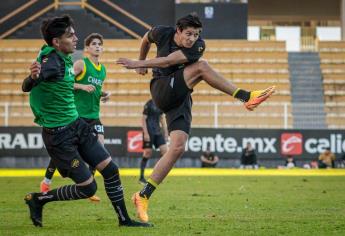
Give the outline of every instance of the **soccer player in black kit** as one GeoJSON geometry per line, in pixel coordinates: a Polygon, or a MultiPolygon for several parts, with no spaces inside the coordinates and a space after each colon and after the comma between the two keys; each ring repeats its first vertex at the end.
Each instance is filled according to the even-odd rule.
{"type": "Polygon", "coordinates": [[[132,198],[137,210],[137,214],[142,222],[148,222],[148,217],[147,210],[150,196],[167,175],[177,161],[183,154],[185,150],[185,146],[190,132],[192,117],[191,111],[192,105],[191,94],[194,88],[200,81],[204,81],[212,87],[242,101],[247,109],[251,111],[273,94],[275,87],[270,87],[264,90],[252,91],[251,92],[238,88],[214,70],[210,66],[206,61],[199,60],[202,56],[205,49],[205,42],[200,36],[202,28],[202,24],[196,14],[190,14],[177,20],[176,28],[167,26],[158,26],[154,27],[144,35],[141,45],[140,50],[139,60],[133,60],[125,58],[118,59],[117,63],[122,65],[128,69],[135,69],[138,74],[147,74],[147,68],[153,68],[153,78],[150,83],[151,96],[155,104],[165,113],[170,139],[170,144],[168,152],[157,162],[151,175],[146,184],[141,191],[134,194],[132,198]],[[145,60],[150,49],[151,43],[155,43],[157,47],[157,57],[153,59],[145,60]]]}
{"type": "Polygon", "coordinates": [[[163,113],[154,103],[151,99],[145,103],[144,107],[142,120],[143,136],[143,156],[140,167],[140,175],[139,182],[143,184],[147,182],[144,177],[144,171],[146,167],[148,160],[152,155],[152,151],[153,147],[159,148],[162,157],[167,151],[167,146],[166,142],[168,141],[168,133],[166,124],[163,113]]]}

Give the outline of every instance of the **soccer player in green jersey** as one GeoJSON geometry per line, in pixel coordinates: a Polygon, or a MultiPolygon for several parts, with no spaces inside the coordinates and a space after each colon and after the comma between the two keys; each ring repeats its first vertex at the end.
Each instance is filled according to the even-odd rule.
{"type": "Polygon", "coordinates": [[[30,68],[32,73],[23,81],[22,88],[24,92],[30,92],[30,105],[35,117],[35,122],[43,127],[42,135],[45,146],[54,164],[62,176],[71,178],[76,184],[62,186],[44,193],[34,192],[27,194],[24,199],[28,206],[32,223],[36,226],[42,227],[42,217],[44,205],[50,202],[84,199],[93,196],[97,189],[97,185],[87,165],[94,167],[100,172],[104,179],[105,190],[117,214],[120,226],[137,226],[148,227],[153,225],[133,221],[128,215],[124,199],[123,190],[120,179],[117,165],[113,162],[109,153],[99,141],[93,128],[80,118],[74,100],[74,82],[75,78],[71,54],[75,51],[77,40],[72,19],[68,16],[50,18],[42,22],[41,31],[44,39],[47,44],[42,47],[36,62],[30,68]]]}
{"type": "MultiPolygon", "coordinates": [[[[75,103],[80,117],[86,121],[89,125],[93,127],[98,136],[98,140],[104,145],[104,127],[100,120],[100,101],[105,102],[109,100],[110,94],[109,92],[102,91],[102,86],[106,76],[106,67],[98,61],[103,51],[103,36],[97,33],[91,33],[84,41],[84,45],[88,56],[74,63],[74,72],[76,76],[74,85],[75,103]]],[[[54,163],[50,161],[43,180],[40,185],[41,192],[45,192],[49,191],[55,169],[54,163]]],[[[95,195],[89,198],[93,202],[99,202],[100,198],[95,195]]],[[[95,169],[90,165],[90,170],[94,176],[95,169]]]]}

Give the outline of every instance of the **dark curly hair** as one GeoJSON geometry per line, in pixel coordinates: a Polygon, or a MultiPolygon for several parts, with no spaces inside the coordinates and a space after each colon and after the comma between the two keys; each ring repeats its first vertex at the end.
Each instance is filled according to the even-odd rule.
{"type": "Polygon", "coordinates": [[[196,28],[202,28],[202,24],[198,16],[195,12],[189,14],[188,15],[183,17],[177,20],[176,27],[181,31],[189,27],[196,28]]]}
{"type": "Polygon", "coordinates": [[[60,17],[54,17],[43,20],[41,24],[41,33],[46,43],[50,46],[52,46],[52,42],[53,38],[57,38],[63,35],[66,31],[66,29],[67,29],[74,26],[73,20],[70,16],[66,15],[64,15],[60,17]]]}

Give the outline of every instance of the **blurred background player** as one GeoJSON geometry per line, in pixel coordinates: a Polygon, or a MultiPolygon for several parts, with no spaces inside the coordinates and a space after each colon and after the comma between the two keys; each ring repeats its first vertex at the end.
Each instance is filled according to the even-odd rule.
{"type": "Polygon", "coordinates": [[[30,218],[34,226],[43,227],[43,208],[48,202],[85,199],[94,195],[97,190],[97,184],[87,165],[91,166],[97,169],[103,177],[105,190],[117,215],[120,226],[135,227],[141,226],[148,227],[153,226],[134,221],[129,217],[124,200],[123,190],[117,165],[113,162],[109,153],[99,141],[94,131],[84,120],[80,118],[74,101],[74,83],[75,77],[71,55],[76,49],[77,40],[72,19],[68,16],[54,17],[44,20],[41,25],[41,33],[47,45],[43,46],[35,62],[30,67],[31,73],[22,83],[22,92],[30,92],[30,104],[36,123],[42,126],[42,137],[48,154],[61,175],[72,179],[75,184],[62,186],[44,193],[38,192],[32,192],[27,194],[24,199],[29,208],[30,218]]]}
{"type": "Polygon", "coordinates": [[[143,114],[142,118],[143,138],[143,155],[140,167],[140,175],[139,182],[146,185],[146,180],[144,176],[144,172],[149,158],[152,156],[152,152],[153,148],[159,149],[161,157],[167,152],[167,146],[166,142],[168,141],[168,133],[166,124],[163,113],[154,103],[151,98],[144,106],[143,114]]]}
{"type": "Polygon", "coordinates": [[[242,152],[241,159],[241,164],[240,168],[243,169],[243,168],[248,169],[258,169],[257,158],[255,151],[255,150],[250,142],[248,142],[242,152]]]}
{"type": "MultiPolygon", "coordinates": [[[[106,77],[106,69],[104,65],[99,62],[100,57],[103,51],[103,36],[97,33],[92,33],[85,38],[84,43],[85,49],[88,56],[74,63],[74,72],[76,76],[74,86],[75,104],[80,117],[87,123],[94,128],[95,132],[97,133],[99,142],[104,146],[104,128],[99,116],[100,112],[100,101],[107,102],[110,96],[109,92],[102,91],[102,86],[106,77]]],[[[56,169],[53,162],[51,160],[45,172],[44,180],[41,182],[40,187],[41,192],[45,192],[49,191],[53,175],[56,169]]],[[[92,202],[99,202],[100,198],[96,195],[89,198],[92,202]]],[[[90,165],[90,170],[94,176],[96,170],[90,165]]]]}
{"type": "Polygon", "coordinates": [[[330,148],[326,148],[324,152],[319,155],[318,167],[321,168],[334,168],[335,166],[335,160],[336,158],[334,153],[332,153],[330,148]]]}
{"type": "Polygon", "coordinates": [[[181,18],[177,22],[176,27],[162,26],[154,27],[144,35],[140,48],[139,60],[133,60],[126,58],[121,58],[117,60],[117,64],[120,64],[129,69],[136,69],[136,72],[143,75],[147,73],[147,68],[153,68],[153,78],[150,83],[151,96],[156,106],[165,113],[170,137],[170,144],[167,153],[157,162],[151,175],[147,183],[141,191],[134,194],[132,198],[137,210],[137,213],[142,222],[148,222],[148,216],[147,212],[149,197],[168,174],[178,159],[183,155],[188,137],[190,132],[192,117],[192,101],[191,94],[194,88],[199,82],[204,81],[212,87],[244,102],[245,108],[251,111],[273,94],[275,87],[273,86],[263,90],[254,91],[250,92],[239,88],[215,71],[206,61],[200,60],[205,50],[205,42],[200,36],[202,25],[199,18],[196,14],[190,14],[181,18]],[[157,47],[157,57],[153,59],[146,59],[152,43],[155,43],[157,47]]]}
{"type": "Polygon", "coordinates": [[[210,148],[208,145],[207,148],[205,152],[203,152],[200,158],[201,162],[201,167],[204,168],[212,168],[216,167],[217,164],[219,160],[218,156],[211,152],[210,148]]]}

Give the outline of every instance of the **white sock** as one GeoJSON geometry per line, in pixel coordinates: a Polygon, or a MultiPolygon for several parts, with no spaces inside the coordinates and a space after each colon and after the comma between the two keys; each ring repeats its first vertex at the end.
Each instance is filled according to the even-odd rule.
{"type": "Polygon", "coordinates": [[[52,183],[52,180],[45,177],[43,181],[45,181],[43,182],[49,185],[52,183]]]}

